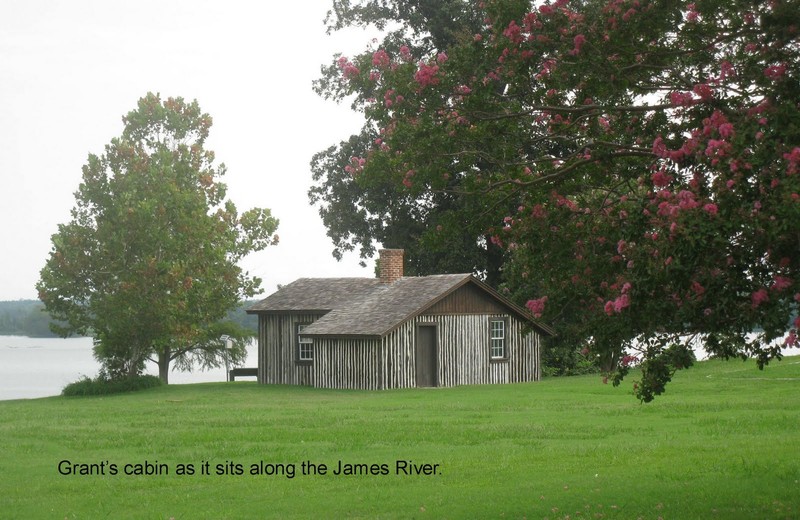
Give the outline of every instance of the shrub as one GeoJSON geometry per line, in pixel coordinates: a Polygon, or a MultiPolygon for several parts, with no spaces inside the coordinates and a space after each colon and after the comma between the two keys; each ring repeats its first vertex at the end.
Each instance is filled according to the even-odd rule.
{"type": "Polygon", "coordinates": [[[68,384],[62,391],[62,396],[81,396],[104,395],[136,391],[159,386],[163,384],[157,376],[145,375],[115,379],[110,379],[101,375],[93,379],[85,376],[81,379],[75,382],[68,384]]]}

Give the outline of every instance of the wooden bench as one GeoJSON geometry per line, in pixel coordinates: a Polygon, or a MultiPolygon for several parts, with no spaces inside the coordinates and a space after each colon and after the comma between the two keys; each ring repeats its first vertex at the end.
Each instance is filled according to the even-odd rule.
{"type": "Polygon", "coordinates": [[[236,377],[245,377],[249,376],[256,377],[258,376],[258,368],[234,368],[229,370],[228,381],[235,381],[236,377]]]}

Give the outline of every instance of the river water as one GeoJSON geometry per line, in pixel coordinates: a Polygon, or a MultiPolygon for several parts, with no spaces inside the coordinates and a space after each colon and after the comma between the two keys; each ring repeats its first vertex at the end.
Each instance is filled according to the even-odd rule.
{"type": "MultiPolygon", "coordinates": [[[[17,336],[0,336],[0,400],[35,398],[59,395],[64,386],[85,376],[92,378],[97,376],[101,365],[93,358],[91,338],[33,338],[17,336]]],[[[181,384],[205,382],[227,381],[225,367],[206,371],[183,372],[173,371],[169,375],[171,384],[181,384]]],[[[256,367],[256,348],[254,343],[248,349],[248,359],[244,366],[256,367]]],[[[148,363],[147,373],[157,375],[158,371],[156,364],[148,363]]]]}

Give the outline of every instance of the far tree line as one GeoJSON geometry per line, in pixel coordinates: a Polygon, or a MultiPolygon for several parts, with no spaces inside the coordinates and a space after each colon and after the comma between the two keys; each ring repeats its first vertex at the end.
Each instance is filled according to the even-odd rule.
{"type": "MultiPolygon", "coordinates": [[[[41,338],[54,338],[59,336],[51,330],[50,325],[53,320],[46,310],[43,303],[37,300],[24,300],[0,301],[0,335],[11,336],[23,336],[41,338]]],[[[257,331],[257,318],[246,313],[247,306],[252,305],[253,301],[241,302],[237,307],[228,312],[225,321],[233,322],[245,329],[250,330],[254,335],[257,331]]]]}

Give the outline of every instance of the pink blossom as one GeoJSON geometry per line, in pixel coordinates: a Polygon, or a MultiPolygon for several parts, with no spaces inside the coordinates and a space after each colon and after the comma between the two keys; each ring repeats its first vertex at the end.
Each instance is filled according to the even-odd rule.
{"type": "Polygon", "coordinates": [[[613,308],[616,313],[619,313],[630,305],[630,298],[628,294],[622,294],[614,300],[613,304],[613,308]]]}
{"type": "Polygon", "coordinates": [[[701,99],[705,101],[709,100],[713,97],[714,93],[712,88],[708,84],[704,83],[700,83],[693,86],[693,92],[698,95],[701,99]]]}
{"type": "Polygon", "coordinates": [[[693,209],[699,206],[699,203],[695,199],[695,194],[687,190],[683,190],[678,193],[677,197],[679,200],[679,207],[684,210],[693,209]]]}
{"type": "Polygon", "coordinates": [[[708,203],[703,206],[703,208],[708,214],[713,215],[717,215],[718,211],[718,208],[716,204],[712,203],[708,203]]]}
{"type": "Polygon", "coordinates": [[[770,287],[771,290],[778,291],[782,291],[790,287],[793,283],[792,279],[782,276],[778,275],[774,277],[774,281],[770,287]]]}
{"type": "Polygon", "coordinates": [[[586,37],[582,34],[578,34],[573,38],[574,47],[570,53],[571,55],[575,55],[579,54],[582,48],[586,41],[586,37]]]}
{"type": "Polygon", "coordinates": [[[734,67],[729,61],[725,60],[720,64],[721,74],[720,79],[725,79],[730,76],[735,76],[735,71],[734,67]]]}
{"type": "Polygon", "coordinates": [[[796,147],[789,153],[785,153],[782,157],[788,161],[788,165],[786,171],[786,175],[792,175],[800,171],[800,147],[796,147]]]}
{"type": "Polygon", "coordinates": [[[778,80],[784,76],[787,68],[785,64],[779,64],[767,67],[764,71],[764,75],[768,78],[772,80],[778,80]]]}
{"type": "Polygon", "coordinates": [[[673,106],[691,106],[694,102],[694,98],[692,93],[686,92],[679,92],[678,91],[670,93],[670,101],[673,106]]]}
{"type": "Polygon", "coordinates": [[[696,9],[696,4],[692,3],[687,5],[688,12],[687,13],[686,18],[688,22],[695,22],[699,19],[699,14],[696,9]]]}
{"type": "Polygon", "coordinates": [[[403,45],[399,48],[401,59],[402,59],[407,62],[409,62],[413,59],[408,46],[403,45]]]}
{"type": "Polygon", "coordinates": [[[735,133],[733,125],[730,123],[724,123],[719,126],[718,131],[721,137],[725,139],[729,139],[734,136],[735,133]]]}
{"type": "Polygon", "coordinates": [[[666,158],[667,154],[668,154],[667,149],[662,137],[660,135],[656,137],[653,143],[652,150],[654,154],[662,158],[666,158]]]}
{"type": "Polygon", "coordinates": [[[445,63],[448,59],[448,55],[444,52],[442,52],[437,55],[437,62],[440,63],[445,63]]]}
{"type": "Polygon", "coordinates": [[[526,304],[526,306],[536,318],[540,318],[543,313],[548,297],[544,295],[542,298],[529,300],[526,304]]]}
{"type": "Polygon", "coordinates": [[[662,169],[652,175],[651,179],[655,187],[664,187],[668,185],[673,179],[673,177],[669,176],[662,169]]]}
{"type": "Polygon", "coordinates": [[[414,78],[417,81],[421,88],[423,88],[429,85],[435,85],[439,83],[439,79],[437,76],[439,69],[438,65],[429,65],[421,63],[418,70],[415,74],[414,78]]]}
{"type": "Polygon", "coordinates": [[[372,65],[379,67],[384,68],[389,66],[391,60],[387,52],[382,49],[380,49],[374,53],[372,59],[372,65]]]}
{"type": "Polygon", "coordinates": [[[633,8],[630,8],[623,14],[622,19],[625,21],[629,21],[631,17],[637,14],[637,10],[633,8]]]}
{"type": "Polygon", "coordinates": [[[754,309],[758,307],[763,303],[769,301],[769,296],[766,289],[762,288],[751,294],[752,306],[754,309]]]}
{"type": "Polygon", "coordinates": [[[340,57],[337,63],[339,67],[342,71],[345,78],[350,79],[354,77],[357,77],[360,73],[359,69],[351,62],[345,57],[340,57]]]}
{"type": "Polygon", "coordinates": [[[507,28],[503,31],[503,35],[505,36],[513,42],[517,44],[522,43],[521,29],[513,19],[509,24],[507,28]]]}

